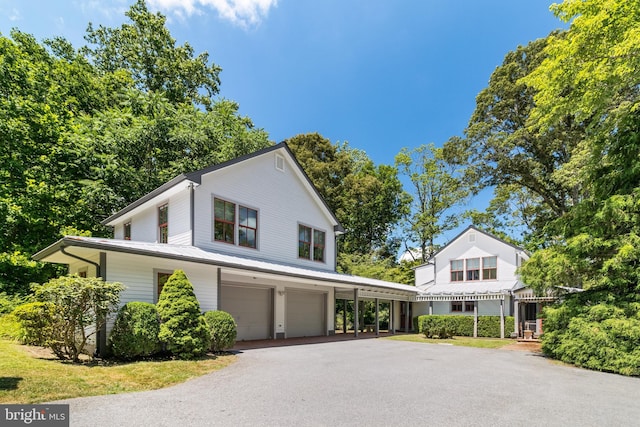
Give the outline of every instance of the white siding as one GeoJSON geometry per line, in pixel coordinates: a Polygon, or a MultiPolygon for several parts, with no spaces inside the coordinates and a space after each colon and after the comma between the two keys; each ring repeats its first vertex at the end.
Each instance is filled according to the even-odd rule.
{"type": "Polygon", "coordinates": [[[420,266],[415,269],[415,285],[420,288],[425,285],[434,280],[434,265],[430,263],[428,264],[424,264],[420,266]]]}
{"type": "Polygon", "coordinates": [[[167,259],[161,259],[130,254],[110,252],[107,256],[107,281],[121,283],[126,287],[121,296],[121,305],[131,301],[139,301],[155,303],[154,298],[154,270],[170,270],[182,269],[194,287],[195,294],[200,304],[201,311],[215,310],[217,302],[217,281],[216,267],[202,264],[190,263],[167,259]]]}
{"type": "MultiPolygon", "coordinates": [[[[450,272],[450,261],[453,260],[497,256],[497,281],[504,283],[504,288],[509,289],[513,287],[517,279],[516,272],[516,256],[517,250],[513,247],[489,236],[485,234],[471,229],[436,255],[435,265],[436,263],[436,283],[440,284],[450,282],[451,277],[450,272]],[[475,242],[470,242],[468,238],[469,234],[475,234],[475,242]]],[[[477,283],[483,282],[481,281],[474,281],[477,283]]]]}
{"type": "Polygon", "coordinates": [[[275,168],[275,153],[268,153],[248,160],[239,165],[225,168],[202,177],[202,184],[195,189],[195,232],[195,245],[202,248],[296,265],[333,271],[335,267],[335,242],[333,226],[318,204],[293,171],[293,166],[287,162],[284,173],[275,168]],[[213,241],[212,224],[212,204],[213,196],[258,210],[258,248],[252,249],[213,241]],[[325,263],[298,259],[298,227],[299,223],[324,231],[326,236],[325,263]]]}
{"type": "Polygon", "coordinates": [[[149,242],[157,242],[158,238],[158,216],[157,207],[152,207],[122,222],[125,222],[131,219],[131,240],[149,242]]]}
{"type": "Polygon", "coordinates": [[[168,243],[172,244],[191,245],[191,226],[190,203],[190,189],[185,190],[171,197],[169,201],[169,217],[168,230],[169,232],[168,243]]]}

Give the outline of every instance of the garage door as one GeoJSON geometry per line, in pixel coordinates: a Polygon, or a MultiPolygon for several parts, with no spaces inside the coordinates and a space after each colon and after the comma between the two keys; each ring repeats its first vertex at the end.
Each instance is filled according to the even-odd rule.
{"type": "Polygon", "coordinates": [[[286,334],[287,338],[295,337],[314,336],[326,335],[325,320],[326,313],[325,304],[326,297],[324,293],[306,292],[287,290],[286,295],[286,334]]]}
{"type": "Polygon", "coordinates": [[[223,285],[221,291],[221,309],[231,314],[237,323],[237,340],[245,340],[268,339],[272,337],[272,330],[271,289],[267,288],[254,288],[238,286],[223,285]]]}

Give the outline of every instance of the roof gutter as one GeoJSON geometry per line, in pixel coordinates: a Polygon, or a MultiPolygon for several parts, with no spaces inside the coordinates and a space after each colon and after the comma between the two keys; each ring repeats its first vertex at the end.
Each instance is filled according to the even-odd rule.
{"type": "Polygon", "coordinates": [[[84,262],[88,263],[94,266],[96,270],[96,277],[102,277],[101,267],[99,263],[94,262],[88,259],[83,258],[77,255],[70,253],[65,250],[66,248],[63,244],[60,248],[60,252],[70,257],[78,260],[84,262]]]}

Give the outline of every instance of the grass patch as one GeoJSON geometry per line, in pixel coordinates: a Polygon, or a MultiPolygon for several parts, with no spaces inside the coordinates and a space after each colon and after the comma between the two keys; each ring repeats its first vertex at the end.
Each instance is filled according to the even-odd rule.
{"type": "Polygon", "coordinates": [[[225,367],[234,362],[237,356],[233,355],[212,356],[192,361],[175,360],[143,361],[128,363],[116,363],[104,365],[92,364],[74,364],[53,359],[47,359],[37,356],[35,348],[22,345],[0,338],[0,404],[19,403],[38,403],[76,397],[111,394],[158,389],[179,383],[225,367]]]}
{"type": "Polygon", "coordinates": [[[432,339],[426,338],[421,334],[410,334],[408,335],[398,335],[386,337],[384,339],[404,341],[417,342],[435,344],[449,344],[459,346],[482,348],[491,348],[496,349],[515,343],[513,339],[485,338],[461,337],[456,337],[449,339],[432,339]]]}

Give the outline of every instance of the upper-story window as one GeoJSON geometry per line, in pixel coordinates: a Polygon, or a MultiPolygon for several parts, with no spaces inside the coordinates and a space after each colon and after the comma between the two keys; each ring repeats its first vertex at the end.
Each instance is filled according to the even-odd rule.
{"type": "Polygon", "coordinates": [[[124,225],[124,240],[131,240],[131,221],[130,221],[126,223],[124,225]]]}
{"type": "Polygon", "coordinates": [[[243,206],[218,198],[214,198],[214,240],[232,244],[236,244],[236,227],[238,231],[237,241],[240,246],[253,248],[257,248],[258,222],[258,214],[257,210],[243,206]]]}
{"type": "Polygon", "coordinates": [[[472,258],[466,260],[467,280],[469,281],[480,280],[480,258],[472,258]]]}
{"type": "Polygon", "coordinates": [[[252,248],[257,248],[257,210],[242,206],[239,206],[239,245],[252,248]]]}
{"type": "Polygon", "coordinates": [[[316,230],[307,226],[299,224],[299,237],[298,252],[299,258],[307,259],[321,262],[325,262],[326,234],[324,231],[316,230]]]}
{"type": "Polygon", "coordinates": [[[464,279],[464,261],[462,260],[452,260],[451,263],[451,280],[452,282],[459,281],[463,281],[464,279]]]}
{"type": "Polygon", "coordinates": [[[158,208],[158,225],[159,235],[158,239],[159,243],[168,243],[168,204],[164,204],[158,208]]]}
{"type": "Polygon", "coordinates": [[[452,260],[450,262],[450,281],[453,282],[485,280],[497,280],[497,256],[491,256],[489,257],[452,260]]]}
{"type": "Polygon", "coordinates": [[[214,201],[214,240],[234,244],[235,242],[235,210],[236,206],[235,204],[221,199],[215,198],[214,201]]]}
{"type": "Polygon", "coordinates": [[[482,260],[483,265],[482,270],[482,280],[495,280],[497,277],[497,259],[496,255],[491,257],[483,257],[482,260]]]}

